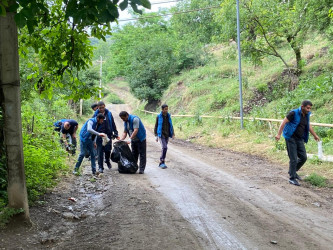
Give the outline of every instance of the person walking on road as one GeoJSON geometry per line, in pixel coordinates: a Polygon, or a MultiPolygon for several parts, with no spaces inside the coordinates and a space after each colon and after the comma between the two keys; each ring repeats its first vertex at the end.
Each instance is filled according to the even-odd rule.
{"type": "Polygon", "coordinates": [[[310,117],[312,104],[309,100],[304,100],[299,108],[293,110],[285,117],[280,126],[277,134],[274,138],[279,142],[282,132],[286,142],[287,150],[290,161],[289,162],[289,177],[290,175],[289,183],[294,185],[301,186],[297,180],[301,180],[300,176],[297,173],[307,160],[307,156],[305,147],[304,143],[308,143],[309,133],[310,132],[316,141],[320,141],[320,139],[313,129],[310,123],[310,117]]]}
{"type": "Polygon", "coordinates": [[[160,140],[161,148],[161,153],[159,167],[163,169],[167,168],[165,161],[168,145],[169,138],[174,138],[175,135],[171,118],[171,116],[168,112],[168,105],[164,104],[161,107],[162,110],[160,114],[156,116],[156,121],[154,131],[155,137],[157,143],[159,139],[160,140]]]}
{"type": "Polygon", "coordinates": [[[110,170],[112,168],[110,160],[111,151],[112,147],[112,139],[117,138],[119,139],[118,133],[114,119],[111,112],[107,109],[105,107],[105,103],[101,101],[98,104],[98,108],[95,112],[93,117],[95,117],[99,114],[104,114],[105,118],[102,123],[98,126],[98,130],[96,130],[100,133],[106,133],[108,140],[109,138],[108,142],[103,143],[103,141],[101,137],[97,138],[97,153],[98,159],[99,173],[103,173],[104,169],[103,164],[104,153],[105,155],[105,162],[110,170]]]}
{"type": "Polygon", "coordinates": [[[124,131],[122,136],[119,140],[124,140],[128,133],[129,137],[128,144],[131,143],[132,153],[136,162],[138,162],[138,159],[140,155],[140,163],[139,168],[140,166],[139,174],[144,174],[145,169],[146,165],[146,131],[144,126],[139,117],[129,114],[125,111],[121,111],[119,115],[120,117],[124,122],[124,131]]]}
{"type": "Polygon", "coordinates": [[[72,155],[74,155],[76,150],[77,144],[76,136],[76,132],[78,128],[78,122],[72,119],[66,119],[68,120],[64,120],[61,126],[61,128],[60,130],[62,134],[62,141],[64,144],[67,151],[70,151],[71,148],[72,155]],[[68,141],[67,139],[68,137],[68,141]]]}
{"type": "Polygon", "coordinates": [[[96,147],[96,138],[93,143],[92,136],[93,135],[95,135],[101,137],[106,137],[107,135],[103,133],[98,133],[96,130],[98,126],[99,125],[103,123],[105,117],[103,114],[99,114],[94,118],[90,118],[83,126],[80,132],[80,153],[76,164],[74,169],[73,174],[77,174],[80,166],[87,152],[91,153],[90,154],[91,166],[93,175],[97,174],[96,173],[96,171],[95,154],[93,148],[96,147]]]}

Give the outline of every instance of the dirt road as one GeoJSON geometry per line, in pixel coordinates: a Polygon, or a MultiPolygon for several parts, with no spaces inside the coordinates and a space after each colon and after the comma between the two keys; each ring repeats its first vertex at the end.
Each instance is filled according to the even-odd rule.
{"type": "MultiPolygon", "coordinates": [[[[112,170],[107,169],[101,177],[95,180],[91,178],[90,162],[84,162],[83,175],[79,177],[68,175],[52,193],[46,195],[44,204],[31,208],[33,227],[18,227],[14,222],[4,231],[0,231],[0,249],[179,249],[333,249],[333,189],[314,189],[303,182],[301,187],[289,185],[285,167],[272,164],[262,159],[219,149],[212,149],[175,139],[170,142],[167,157],[167,169],[157,168],[160,150],[159,144],[155,142],[152,133],[148,130],[147,145],[147,167],[144,175],[126,175],[117,173],[115,163],[112,170]],[[69,196],[76,198],[76,202],[68,200],[69,196]]],[[[127,105],[112,105],[111,109],[116,119],[118,131],[122,131],[123,126],[118,116],[120,110],[128,110],[127,105]]]]}

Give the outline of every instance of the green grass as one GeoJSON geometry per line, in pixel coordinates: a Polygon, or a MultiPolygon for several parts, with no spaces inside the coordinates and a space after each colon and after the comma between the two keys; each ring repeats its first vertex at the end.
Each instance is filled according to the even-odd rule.
{"type": "Polygon", "coordinates": [[[19,214],[23,212],[23,209],[15,209],[7,207],[6,207],[0,211],[0,228],[4,228],[9,222],[12,217],[17,214],[19,214]]]}
{"type": "Polygon", "coordinates": [[[306,181],[310,183],[314,186],[321,187],[326,187],[327,185],[327,180],[326,178],[315,173],[312,173],[312,174],[304,179],[306,181]]]}
{"type": "Polygon", "coordinates": [[[103,99],[106,103],[119,104],[124,104],[124,101],[117,96],[119,95],[114,94],[116,93],[111,92],[107,94],[106,94],[103,99]]]}
{"type": "MultiPolygon", "coordinates": [[[[277,143],[274,138],[278,130],[280,124],[273,121],[271,129],[268,123],[263,121],[252,121],[244,120],[244,129],[240,130],[240,120],[198,118],[202,115],[223,116],[239,116],[239,108],[238,64],[235,49],[225,45],[219,50],[214,50],[214,60],[207,65],[191,70],[183,72],[173,78],[172,82],[162,98],[161,103],[168,103],[170,114],[191,114],[197,116],[193,118],[173,118],[177,138],[189,139],[194,142],[214,147],[221,147],[233,150],[262,156],[287,167],[289,161],[286,152],[284,139],[277,143]]],[[[250,117],[255,117],[283,119],[289,110],[299,107],[301,102],[305,99],[309,99],[314,103],[311,122],[328,123],[333,124],[333,73],[333,62],[329,54],[322,54],[321,49],[330,45],[330,41],[318,35],[305,43],[302,55],[306,62],[302,73],[299,78],[299,83],[293,92],[288,90],[289,78],[283,76],[284,65],[280,60],[274,57],[264,58],[262,66],[254,66],[244,56],[242,61],[243,87],[243,108],[252,107],[249,112],[243,115],[250,117]],[[258,94],[267,99],[260,104],[258,94]]],[[[306,175],[314,171],[328,178],[333,179],[333,163],[319,163],[310,159],[302,170],[306,175]]],[[[333,128],[313,127],[323,142],[323,154],[328,155],[333,155],[333,128]]],[[[287,46],[278,50],[290,64],[295,62],[292,50],[287,46]]],[[[306,146],[307,153],[316,154],[318,149],[317,143],[310,134],[310,139],[306,146]]],[[[153,125],[155,121],[155,116],[138,113],[144,120],[145,124],[153,125]]],[[[144,103],[139,107],[143,109],[144,103]]],[[[159,112],[159,107],[155,110],[159,112]]]]}

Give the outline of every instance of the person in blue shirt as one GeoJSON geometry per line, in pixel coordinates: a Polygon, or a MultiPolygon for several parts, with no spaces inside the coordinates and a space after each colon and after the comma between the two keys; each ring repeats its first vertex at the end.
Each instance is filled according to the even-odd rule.
{"type": "Polygon", "coordinates": [[[96,173],[96,171],[95,154],[93,148],[95,147],[96,149],[96,137],[94,141],[93,142],[92,135],[93,135],[101,137],[106,137],[107,135],[103,133],[100,133],[96,131],[98,129],[98,125],[102,124],[105,118],[103,114],[99,114],[94,118],[90,118],[83,126],[80,132],[80,153],[76,164],[74,169],[73,174],[77,174],[80,166],[86,154],[86,152],[89,152],[90,156],[92,171],[93,175],[97,174],[96,173]]]}
{"type": "Polygon", "coordinates": [[[60,132],[62,133],[62,141],[64,144],[67,151],[69,151],[69,144],[71,144],[72,148],[71,148],[73,156],[75,154],[77,143],[76,136],[76,132],[78,128],[78,122],[72,119],[67,119],[65,120],[64,120],[61,126],[60,132]],[[70,141],[67,141],[67,137],[68,139],[70,141]]]}
{"type": "Polygon", "coordinates": [[[110,160],[110,158],[112,147],[112,139],[117,138],[119,139],[118,133],[114,119],[112,114],[109,110],[105,108],[105,103],[101,101],[99,102],[98,103],[98,108],[95,112],[93,117],[95,117],[99,114],[103,114],[105,117],[104,121],[98,127],[98,132],[107,134],[108,139],[110,140],[104,145],[103,146],[102,139],[101,137],[97,138],[97,152],[99,171],[101,173],[103,173],[104,169],[103,164],[104,154],[105,156],[105,162],[110,170],[112,168],[110,160]]]}
{"type": "Polygon", "coordinates": [[[146,131],[144,126],[139,117],[129,114],[125,111],[121,111],[119,115],[120,117],[124,122],[124,131],[122,136],[119,140],[124,140],[129,134],[129,139],[127,143],[131,145],[132,153],[136,162],[138,162],[139,156],[140,158],[140,163],[139,168],[140,166],[139,174],[144,174],[145,169],[146,165],[146,131]]]}
{"type": "Polygon", "coordinates": [[[307,156],[305,147],[304,143],[308,143],[309,132],[314,136],[315,141],[320,141],[320,139],[313,129],[310,123],[310,117],[312,105],[311,101],[304,100],[299,108],[293,110],[285,117],[280,126],[277,134],[274,138],[279,142],[282,132],[286,142],[287,150],[290,161],[289,162],[289,174],[290,176],[289,183],[297,186],[301,186],[297,180],[301,180],[301,177],[297,173],[307,160],[307,156]]]}
{"type": "Polygon", "coordinates": [[[168,105],[164,104],[161,107],[162,110],[160,114],[156,116],[156,121],[154,131],[155,137],[157,142],[160,141],[161,147],[161,153],[159,167],[163,169],[167,168],[165,161],[168,145],[169,138],[174,138],[174,135],[175,136],[172,122],[170,114],[168,112],[168,105]]]}

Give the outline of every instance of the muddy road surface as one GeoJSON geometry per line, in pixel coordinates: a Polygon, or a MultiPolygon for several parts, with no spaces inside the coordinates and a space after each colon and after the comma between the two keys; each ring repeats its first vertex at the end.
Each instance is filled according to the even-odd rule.
{"type": "MultiPolygon", "coordinates": [[[[0,249],[333,249],[333,189],[316,189],[303,182],[301,188],[288,184],[287,170],[285,166],[275,165],[263,159],[219,149],[212,149],[176,139],[170,141],[167,156],[167,169],[158,168],[160,149],[159,143],[155,142],[152,131],[147,130],[147,165],[145,174],[119,174],[115,162],[111,170],[105,169],[104,174],[95,179],[91,175],[90,163],[84,160],[81,177],[68,174],[53,191],[45,196],[41,204],[31,208],[32,227],[18,225],[15,221],[5,230],[0,231],[0,249]],[[76,201],[68,200],[72,196],[76,201]]],[[[117,114],[122,110],[129,110],[126,105],[112,105],[110,108],[116,120],[118,131],[123,132],[123,125],[117,114]]]]}

